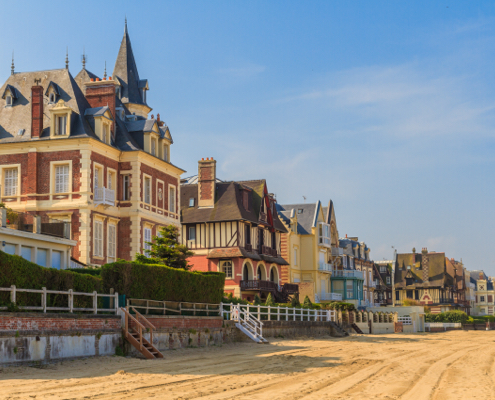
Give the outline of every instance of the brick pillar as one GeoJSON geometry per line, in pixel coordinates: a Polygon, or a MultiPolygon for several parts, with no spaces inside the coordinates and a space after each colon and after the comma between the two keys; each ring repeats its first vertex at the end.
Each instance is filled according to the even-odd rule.
{"type": "MultiPolygon", "coordinates": [[[[38,194],[37,187],[38,180],[37,171],[37,154],[36,149],[32,149],[34,150],[29,150],[28,155],[27,169],[28,173],[27,176],[27,190],[26,188],[28,194],[38,194]]],[[[35,196],[29,196],[28,200],[35,200],[38,198],[35,196]]]]}
{"type": "Polygon", "coordinates": [[[216,169],[216,162],[213,158],[209,159],[208,158],[205,160],[203,159],[198,162],[198,207],[213,207],[215,200],[216,169]]]}
{"type": "Polygon", "coordinates": [[[422,263],[423,279],[423,283],[428,283],[429,281],[429,260],[427,248],[423,248],[422,251],[422,263]]]}
{"type": "Polygon", "coordinates": [[[35,137],[39,138],[41,136],[43,129],[43,86],[33,86],[32,89],[31,103],[32,107],[32,116],[31,133],[31,137],[35,137]]]}

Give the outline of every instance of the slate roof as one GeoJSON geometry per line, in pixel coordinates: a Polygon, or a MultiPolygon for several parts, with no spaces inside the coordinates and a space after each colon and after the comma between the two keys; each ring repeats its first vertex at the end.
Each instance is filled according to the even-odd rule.
{"type": "Polygon", "coordinates": [[[453,286],[454,283],[453,272],[446,264],[451,262],[445,257],[445,253],[431,253],[428,253],[429,261],[429,267],[428,282],[423,283],[423,272],[422,253],[413,253],[397,254],[397,267],[395,273],[395,279],[396,287],[401,288],[406,288],[406,276],[409,271],[414,279],[413,286],[418,287],[440,287],[453,286]],[[406,268],[410,265],[410,269],[406,268]]]}
{"type": "MultiPolygon", "coordinates": [[[[215,200],[214,207],[210,208],[198,208],[198,184],[185,184],[181,185],[181,222],[185,224],[190,223],[216,222],[242,220],[254,223],[259,223],[259,215],[261,207],[261,203],[266,182],[265,180],[253,180],[255,181],[227,182],[216,183],[215,200]],[[245,209],[242,203],[242,196],[241,189],[245,186],[252,189],[249,211],[245,209]],[[189,198],[194,198],[194,207],[189,207],[189,198]]],[[[282,232],[287,231],[275,212],[274,219],[274,228],[282,232]]]]}
{"type": "Polygon", "coordinates": [[[86,82],[90,82],[93,78],[95,81],[97,77],[99,80],[99,77],[93,73],[83,68],[76,76],[74,79],[78,85],[81,90],[84,90],[84,85],[86,82]]]}
{"type": "Polygon", "coordinates": [[[121,99],[123,103],[146,104],[143,100],[140,89],[140,81],[146,81],[144,80],[140,80],[131,44],[126,25],[124,34],[119,51],[112,75],[115,80],[117,76],[122,86],[121,93],[121,99]]]}
{"type": "Polygon", "coordinates": [[[103,116],[105,113],[106,112],[110,110],[108,106],[102,106],[104,107],[90,108],[85,110],[85,116],[92,116],[96,117],[99,116],[103,116]]]}
{"type": "Polygon", "coordinates": [[[13,86],[9,85],[6,85],[3,91],[3,93],[1,98],[4,99],[6,98],[6,94],[8,90],[10,92],[12,97],[14,100],[17,99],[17,95],[16,90],[13,86]]]}
{"type": "Polygon", "coordinates": [[[302,204],[291,204],[285,205],[277,204],[276,207],[278,212],[281,217],[288,223],[290,222],[290,214],[293,209],[296,214],[298,223],[297,233],[303,235],[307,235],[311,234],[311,229],[313,226],[316,211],[318,203],[304,203],[302,204]],[[302,210],[302,213],[299,213],[299,210],[302,210]]]}

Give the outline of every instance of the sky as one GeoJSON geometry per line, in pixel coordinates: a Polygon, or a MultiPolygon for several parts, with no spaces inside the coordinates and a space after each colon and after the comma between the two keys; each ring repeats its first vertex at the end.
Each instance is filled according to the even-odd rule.
{"type": "Polygon", "coordinates": [[[8,79],[13,50],[17,72],[63,68],[68,47],[71,74],[80,72],[83,48],[88,57],[87,69],[102,77],[106,61],[108,73],[112,73],[126,19],[140,77],[149,79],[148,103],[168,125],[175,141],[171,151],[172,162],[187,171],[183,177],[197,174],[197,160],[213,156],[217,161],[217,176],[224,180],[266,179],[269,191],[275,193],[279,204],[334,201],[339,236],[356,236],[367,243],[375,260],[392,259],[394,248],[403,253],[424,247],[462,261],[469,270],[480,269],[495,276],[495,262],[490,250],[494,244],[495,151],[495,2],[491,1],[329,1],[86,1],[16,2],[1,0],[0,83],[8,79]]]}

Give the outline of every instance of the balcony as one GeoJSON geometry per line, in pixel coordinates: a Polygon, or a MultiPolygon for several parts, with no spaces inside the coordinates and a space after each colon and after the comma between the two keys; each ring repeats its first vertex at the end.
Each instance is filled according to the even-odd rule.
{"type": "Polygon", "coordinates": [[[332,280],[333,278],[352,279],[357,279],[364,280],[364,276],[362,271],[354,270],[334,270],[332,276],[332,280]]]}
{"type": "Polygon", "coordinates": [[[100,205],[101,204],[105,206],[115,206],[115,191],[111,189],[108,189],[104,187],[97,187],[95,190],[94,200],[94,204],[96,205],[100,205]]]}
{"type": "Polygon", "coordinates": [[[319,263],[318,269],[319,271],[331,273],[333,269],[333,265],[331,264],[323,263],[319,263]]]}
{"type": "Polygon", "coordinates": [[[71,235],[71,223],[50,218],[47,214],[41,215],[29,214],[11,210],[7,210],[1,207],[0,212],[0,226],[14,230],[52,236],[61,238],[70,239],[71,235]]]}
{"type": "Polygon", "coordinates": [[[266,291],[274,291],[278,289],[278,285],[274,282],[265,280],[241,280],[240,285],[241,291],[254,290],[259,291],[257,290],[266,291]]]}
{"type": "Polygon", "coordinates": [[[319,301],[342,301],[342,294],[340,293],[322,293],[318,294],[319,301]]]}
{"type": "Polygon", "coordinates": [[[332,248],[332,256],[342,256],[343,254],[343,249],[339,247],[337,248],[332,248]]]}
{"type": "Polygon", "coordinates": [[[327,247],[330,247],[331,245],[331,238],[329,237],[323,236],[319,236],[318,240],[319,245],[327,247]]]}
{"type": "Polygon", "coordinates": [[[277,250],[267,246],[262,245],[260,251],[261,249],[260,254],[276,257],[278,256],[277,250]]]}

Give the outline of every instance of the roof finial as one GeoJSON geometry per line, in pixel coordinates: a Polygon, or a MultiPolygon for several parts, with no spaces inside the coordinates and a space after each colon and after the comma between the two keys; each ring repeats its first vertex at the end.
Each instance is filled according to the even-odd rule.
{"type": "Polygon", "coordinates": [[[13,50],[12,58],[11,71],[11,75],[14,75],[14,69],[15,71],[14,62],[14,52],[13,50]]]}
{"type": "Polygon", "coordinates": [[[106,65],[106,60],[105,62],[104,77],[105,80],[107,78],[106,65]]]}
{"type": "Polygon", "coordinates": [[[69,67],[68,51],[68,47],[67,45],[66,53],[66,57],[65,64],[66,64],[65,68],[68,69],[69,67]]]}
{"type": "Polygon", "coordinates": [[[127,33],[127,18],[125,15],[125,32],[123,33],[127,33]]]}
{"type": "Polygon", "coordinates": [[[82,68],[85,69],[86,61],[85,47],[83,46],[82,64],[82,68]]]}

